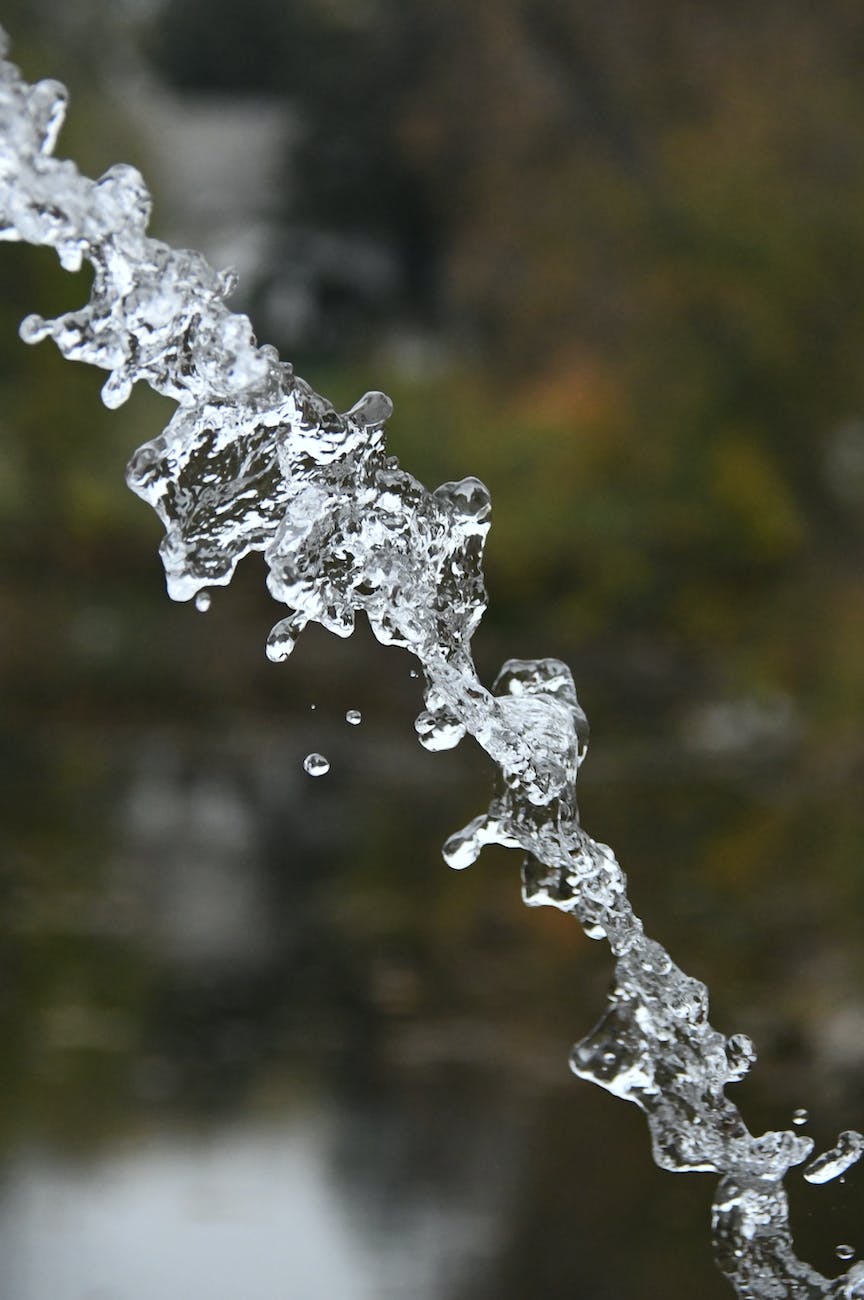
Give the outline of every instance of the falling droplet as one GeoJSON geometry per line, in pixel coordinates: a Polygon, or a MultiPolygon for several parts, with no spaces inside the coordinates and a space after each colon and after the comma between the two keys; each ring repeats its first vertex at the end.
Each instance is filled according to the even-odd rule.
{"type": "Polygon", "coordinates": [[[211,594],[207,590],[202,590],[197,593],[194,601],[196,609],[201,613],[205,613],[211,608],[212,600],[211,594]]]}
{"type": "Polygon", "coordinates": [[[349,709],[345,716],[348,723],[355,726],[361,724],[362,716],[359,710],[355,709],[349,709]]]}
{"type": "Polygon", "coordinates": [[[50,323],[38,314],[34,313],[27,316],[21,323],[18,334],[25,343],[36,343],[45,338],[50,329],[50,323]]]}
{"type": "Polygon", "coordinates": [[[317,777],[325,775],[330,769],[330,764],[327,758],[323,755],[319,753],[311,753],[304,758],[303,767],[307,774],[317,777]]]}
{"type": "Polygon", "coordinates": [[[275,663],[284,662],[290,655],[295,647],[299,631],[293,619],[289,617],[278,621],[271,630],[266,640],[266,653],[269,660],[275,663]]]}
{"type": "Polygon", "coordinates": [[[798,1108],[793,1112],[792,1121],[797,1126],[802,1126],[808,1122],[809,1118],[809,1112],[803,1108],[798,1108]]]}
{"type": "Polygon", "coordinates": [[[425,711],[419,715],[415,722],[415,730],[422,745],[431,752],[438,752],[455,747],[466,733],[466,727],[459,719],[445,710],[436,712],[425,711]]]}
{"type": "Polygon", "coordinates": [[[848,1261],[854,1258],[856,1251],[854,1246],[842,1242],[835,1247],[835,1254],[837,1258],[843,1261],[848,1261]]]}

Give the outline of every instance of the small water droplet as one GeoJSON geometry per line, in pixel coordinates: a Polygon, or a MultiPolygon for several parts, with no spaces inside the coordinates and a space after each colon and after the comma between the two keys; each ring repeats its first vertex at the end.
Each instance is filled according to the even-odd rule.
{"type": "Polygon", "coordinates": [[[327,758],[323,755],[319,753],[311,753],[304,758],[303,767],[307,774],[317,777],[325,775],[330,769],[330,764],[327,758]]]}
{"type": "Polygon", "coordinates": [[[368,428],[380,428],[393,413],[393,403],[387,395],[379,391],[369,391],[346,413],[358,423],[368,428]]]}
{"type": "Polygon", "coordinates": [[[856,1248],[849,1244],[842,1243],[835,1246],[835,1254],[837,1258],[843,1261],[848,1261],[854,1258],[856,1253],[856,1248]]]}
{"type": "Polygon", "coordinates": [[[808,1122],[809,1118],[809,1112],[804,1108],[798,1108],[793,1112],[792,1121],[797,1126],[802,1126],[808,1122]]]}
{"type": "Polygon", "coordinates": [[[420,714],[415,722],[415,730],[422,745],[431,752],[438,752],[455,747],[466,733],[465,725],[454,715],[445,710],[434,712],[427,710],[420,714]]]}
{"type": "Polygon", "coordinates": [[[317,709],[317,705],[315,703],[311,703],[309,707],[311,711],[315,711],[317,709]]]}
{"type": "Polygon", "coordinates": [[[45,338],[50,329],[50,323],[38,314],[34,313],[27,316],[21,323],[18,334],[25,343],[36,343],[45,338]]]}
{"type": "Polygon", "coordinates": [[[419,677],[419,673],[416,669],[412,668],[409,672],[409,677],[413,679],[417,679],[419,677]]]}
{"type": "Polygon", "coordinates": [[[348,723],[355,726],[360,724],[362,720],[362,716],[359,710],[355,709],[349,709],[345,716],[348,723]]]}
{"type": "Polygon", "coordinates": [[[266,653],[269,660],[275,663],[284,662],[294,650],[298,634],[298,629],[294,620],[289,617],[283,619],[276,623],[269,633],[266,644],[266,653]]]}
{"type": "Polygon", "coordinates": [[[212,598],[210,592],[203,590],[197,593],[194,601],[196,609],[201,613],[205,613],[210,609],[212,602],[212,598]]]}

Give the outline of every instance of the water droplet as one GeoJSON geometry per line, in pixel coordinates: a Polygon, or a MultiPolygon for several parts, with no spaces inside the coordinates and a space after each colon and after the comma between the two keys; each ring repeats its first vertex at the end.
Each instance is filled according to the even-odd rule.
{"type": "Polygon", "coordinates": [[[848,1130],[840,1133],[835,1146],[811,1161],[803,1170],[803,1176],[809,1183],[824,1184],[843,1174],[860,1159],[864,1151],[864,1135],[855,1130],[848,1130]]]}
{"type": "Polygon", "coordinates": [[[117,409],[127,401],[132,391],[133,383],[126,373],[118,369],[113,371],[103,385],[101,391],[102,401],[107,408],[112,410],[117,409]]]}
{"type": "Polygon", "coordinates": [[[437,712],[425,711],[419,715],[415,722],[415,730],[422,745],[431,752],[438,752],[455,747],[466,733],[466,726],[446,709],[437,712]]]}
{"type": "Polygon", "coordinates": [[[39,315],[34,313],[27,316],[21,323],[18,334],[25,343],[36,343],[45,338],[50,329],[50,324],[39,315]]]}
{"type": "Polygon", "coordinates": [[[409,677],[413,679],[417,679],[419,677],[419,673],[416,669],[412,668],[409,672],[409,677]]]}
{"type": "Polygon", "coordinates": [[[390,398],[381,391],[371,391],[364,394],[346,414],[359,424],[369,428],[380,428],[392,414],[393,404],[390,398]]]}
{"type": "Polygon", "coordinates": [[[317,709],[317,705],[315,703],[311,703],[309,707],[310,707],[310,711],[314,711],[317,709]]]}
{"type": "Polygon", "coordinates": [[[197,593],[195,597],[194,603],[197,610],[202,613],[206,613],[211,608],[212,598],[209,591],[203,590],[197,593]]]}
{"type": "Polygon", "coordinates": [[[835,1254],[837,1258],[843,1261],[848,1261],[854,1258],[856,1253],[856,1248],[849,1244],[842,1243],[835,1246],[835,1254]]]}
{"type": "Polygon", "coordinates": [[[271,630],[266,641],[266,653],[269,660],[275,663],[284,662],[290,655],[295,647],[299,631],[296,623],[293,618],[289,617],[278,621],[271,630]]]}
{"type": "Polygon", "coordinates": [[[447,503],[453,510],[458,519],[465,523],[472,520],[476,524],[482,524],[488,521],[491,510],[491,503],[488,488],[480,480],[472,475],[462,480],[447,482],[436,488],[433,495],[440,500],[447,503]]]}
{"type": "Polygon", "coordinates": [[[795,1125],[800,1127],[806,1124],[809,1119],[809,1112],[803,1108],[798,1108],[793,1113],[792,1120],[795,1125]]]}
{"type": "Polygon", "coordinates": [[[741,1033],[730,1035],[726,1045],[726,1053],[730,1071],[729,1076],[730,1082],[739,1081],[744,1078],[756,1060],[756,1053],[754,1045],[748,1035],[741,1033]]]}
{"type": "Polygon", "coordinates": [[[222,297],[226,299],[234,294],[239,284],[239,277],[236,271],[231,267],[223,270],[219,276],[219,291],[222,297]]]}
{"type": "Polygon", "coordinates": [[[349,709],[345,716],[348,723],[355,726],[360,724],[362,720],[362,716],[360,711],[356,709],[349,709]]]}
{"type": "Polygon", "coordinates": [[[325,775],[330,769],[330,764],[328,759],[323,755],[319,753],[311,753],[304,758],[303,766],[305,771],[311,776],[317,777],[325,775]]]}

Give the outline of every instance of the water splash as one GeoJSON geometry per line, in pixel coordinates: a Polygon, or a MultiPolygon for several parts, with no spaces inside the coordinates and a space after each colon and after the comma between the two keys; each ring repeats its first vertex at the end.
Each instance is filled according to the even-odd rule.
{"type": "MultiPolygon", "coordinates": [[[[523,855],[523,895],[528,906],[552,906],[572,914],[592,939],[607,939],[617,963],[609,1008],[594,1030],[572,1050],[573,1072],[642,1108],[648,1121],[655,1160],[665,1169],[719,1174],[712,1216],[717,1262],[742,1298],[864,1296],[864,1268],[859,1264],[830,1281],[796,1257],[789,1227],[784,1175],[811,1156],[813,1141],[790,1130],[753,1136],[725,1092],[756,1060],[746,1035],[726,1037],[709,1024],[707,988],[680,970],[661,946],[647,937],[627,898],[625,877],[610,847],[592,840],[579,823],[575,786],[588,745],[588,728],[568,667],[555,659],[507,661],[490,690],[478,680],[470,644],[487,604],[481,557],[490,522],[490,494],[473,476],[429,491],[387,454],[384,429],[393,405],[383,392],[368,392],[343,414],[316,393],[270,347],[258,347],[248,319],[225,306],[236,282],[232,272],[216,273],[198,253],[170,248],[146,235],[151,205],[146,185],[134,167],[115,166],[94,182],[52,155],[66,108],[66,90],[54,80],[28,85],[11,63],[0,63],[0,238],[52,246],[70,271],[89,261],[95,277],[87,304],[50,321],[32,314],[21,324],[21,337],[30,344],[51,336],[64,355],[108,370],[102,400],[117,408],[140,380],[177,402],[177,411],[161,434],[137,450],[128,467],[128,485],[156,511],[166,528],[161,550],[170,597],[206,606],[205,589],[226,585],[244,555],[262,552],[271,596],[288,609],[267,638],[267,657],[283,662],[310,621],[346,637],[364,613],[380,642],[408,649],[421,664],[426,707],[415,724],[420,742],[433,751],[450,748],[470,733],[498,764],[499,784],[489,807],[448,840],[443,855],[453,868],[468,868],[489,842],[519,849],[523,855]]],[[[860,1156],[864,1138],[850,1132],[807,1169],[811,1182],[835,1176],[860,1156]]],[[[309,754],[303,766],[314,776],[330,768],[325,757],[309,754]]]]}
{"type": "Polygon", "coordinates": [[[842,1175],[859,1160],[864,1152],[864,1135],[854,1130],[849,1130],[840,1133],[835,1145],[831,1148],[811,1161],[803,1170],[803,1177],[810,1183],[821,1184],[834,1180],[842,1175]]]}

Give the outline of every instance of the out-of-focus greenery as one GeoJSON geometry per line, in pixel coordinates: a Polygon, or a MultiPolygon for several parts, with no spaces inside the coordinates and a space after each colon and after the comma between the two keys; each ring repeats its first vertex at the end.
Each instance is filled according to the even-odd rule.
{"type": "MultiPolygon", "coordinates": [[[[392,249],[402,277],[390,319],[358,319],[321,354],[301,355],[304,372],[339,403],[373,383],[395,393],[394,445],[405,465],[427,481],[475,472],[490,484],[496,506],[490,548],[491,624],[522,625],[526,651],[616,659],[625,645],[671,690],[788,691],[831,726],[864,704],[858,657],[864,612],[860,575],[864,529],[864,411],[860,359],[864,337],[864,96],[858,72],[864,47],[864,19],[848,4],[708,5],[496,0],[491,4],[254,3],[242,9],[212,0],[172,0],[141,26],[140,41],[164,75],[183,90],[282,96],[303,124],[288,218],[380,238],[392,249]],[[410,373],[393,362],[400,340],[419,331],[426,348],[410,373]]],[[[95,380],[57,363],[46,347],[25,355],[14,337],[14,316],[58,292],[70,302],[81,289],[47,290],[49,267],[8,259],[2,368],[19,379],[25,398],[7,395],[1,506],[17,548],[44,514],[90,536],[133,520],[104,448],[130,449],[153,411],[121,424],[94,406],[95,380]]],[[[105,122],[116,137],[116,115],[99,115],[98,96],[75,89],[70,145],[92,157],[105,122]]]]}
{"type": "MultiPolygon", "coordinates": [[[[711,980],[722,1017],[755,1000],[813,1036],[802,1048],[763,1026],[769,1060],[806,1059],[834,1002],[859,986],[864,685],[864,83],[864,16],[856,3],[518,0],[302,0],[167,0],[156,8],[9,2],[3,14],[28,77],[64,76],[73,96],[60,148],[92,174],[125,157],[147,169],[145,149],[105,82],[117,44],[187,93],[265,94],[283,99],[303,131],[285,169],[285,224],[375,239],[399,270],[389,302],[337,301],[339,327],[302,349],[297,368],[342,410],[370,386],[393,394],[392,450],[426,484],[477,473],[494,493],[487,571],[492,605],[476,646],[487,679],[505,655],[559,655],[571,662],[599,739],[584,773],[586,822],[633,869],[635,902],[684,966],[711,980]],[[716,701],[791,702],[792,723],[767,756],[733,745],[706,763],[671,744],[696,707],[716,701]]],[[[12,972],[6,1001],[5,1136],[38,1114],[42,1127],[67,1135],[111,1126],[110,1107],[87,1113],[91,1095],[113,1098],[122,1124],[139,1060],[217,1076],[225,1017],[246,1018],[261,1041],[248,1078],[299,1049],[301,1011],[378,1051],[393,1026],[464,1014],[499,1016],[514,1056],[531,1057],[540,999],[555,1041],[572,1033],[569,987],[588,970],[602,1002],[601,957],[555,914],[522,915],[516,893],[490,890],[485,863],[457,884],[437,867],[437,842],[487,798],[485,778],[462,754],[432,759],[404,798],[365,771],[396,747],[387,709],[404,735],[418,692],[401,657],[310,633],[284,670],[266,663],[260,649],[271,614],[256,571],[216,598],[206,621],[162,598],[157,523],[121,482],[126,456],[166,421],[169,405],[143,392],[117,413],[99,404],[100,375],[19,342],[16,325],[29,311],[58,312],[86,296],[86,277],[60,273],[46,251],[0,249],[0,666],[4,678],[3,801],[14,849],[5,862],[3,957],[12,972]],[[176,732],[206,769],[209,737],[287,730],[286,712],[339,694],[382,731],[353,775],[360,793],[323,817],[357,838],[317,858],[301,838],[307,817],[253,795],[248,752],[220,757],[265,828],[264,867],[282,926],[298,913],[312,938],[281,954],[258,986],[189,991],[127,930],[108,867],[125,843],[115,810],[149,724],[176,732]],[[445,800],[428,773],[449,763],[445,800]]],[[[538,1145],[536,1182],[561,1187],[553,1140],[538,1145]]],[[[260,333],[288,350],[263,295],[260,333]]],[[[860,1054],[849,1073],[860,1095],[860,1054]]]]}

